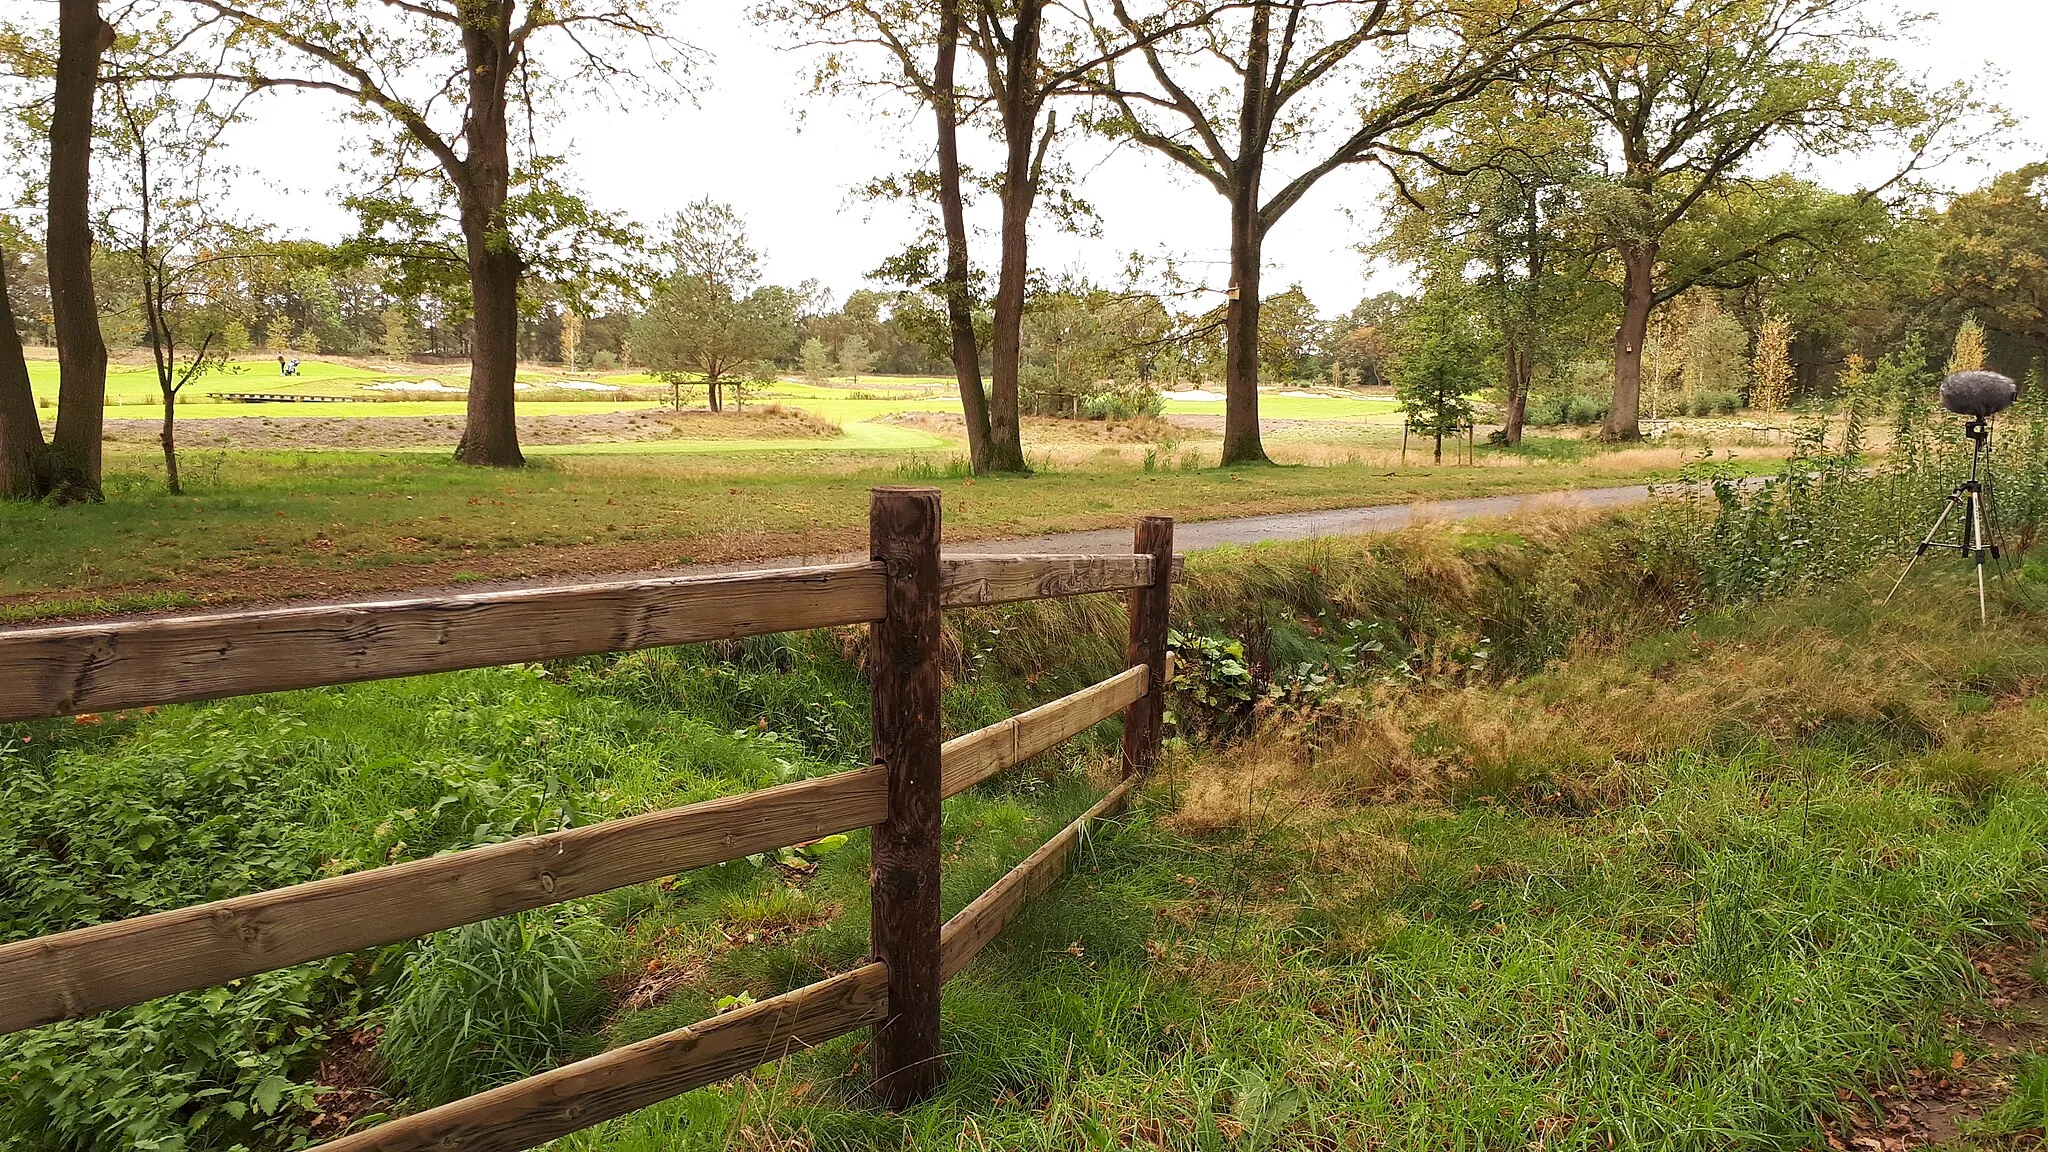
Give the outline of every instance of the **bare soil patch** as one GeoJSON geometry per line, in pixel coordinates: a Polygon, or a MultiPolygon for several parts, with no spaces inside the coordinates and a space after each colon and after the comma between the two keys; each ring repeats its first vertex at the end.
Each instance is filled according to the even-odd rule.
{"type": "MultiPolygon", "coordinates": [[[[1181,424],[1177,418],[1141,418],[1125,420],[1095,420],[1026,416],[1021,420],[1028,437],[1034,444],[1048,442],[1120,444],[1211,438],[1207,435],[1188,436],[1190,428],[1181,424]]],[[[961,414],[930,412],[902,412],[881,417],[875,422],[896,424],[956,439],[965,438],[965,419],[961,414]]],[[[1209,428],[1196,428],[1197,433],[1213,433],[1209,428]]],[[[1217,417],[1214,430],[1221,430],[1221,419],[1217,417]]]]}
{"type": "MultiPolygon", "coordinates": [[[[176,428],[180,449],[350,449],[371,450],[445,446],[452,449],[465,425],[463,416],[267,416],[253,415],[186,420],[176,428]]],[[[707,411],[636,410],[598,413],[525,415],[518,418],[520,442],[529,445],[612,443],[684,439],[720,440],[819,439],[842,435],[835,425],[803,412],[771,406],[751,412],[714,414],[707,411]]],[[[156,444],[162,426],[156,419],[108,419],[104,439],[117,443],[156,444]]]]}
{"type": "MultiPolygon", "coordinates": [[[[2038,1127],[2007,1139],[1971,1140],[1965,1131],[1972,1123],[1997,1109],[2012,1092],[2014,1072],[2031,1056],[2048,1053],[2048,993],[2031,974],[2030,960],[2038,950],[2033,943],[2010,943],[1983,949],[1971,962],[1990,989],[1984,1001],[1995,1017],[1958,1017],[1953,1022],[1971,1050],[1955,1050],[1945,1066],[1930,1068],[1908,1067],[1902,1083],[1869,1087],[1863,1103],[1845,1088],[1837,1096],[1850,1105],[1847,1123],[1821,1122],[1828,1147],[1839,1152],[1913,1152],[1920,1149],[2041,1148],[2044,1134],[2038,1127]]],[[[2035,931],[2048,931],[2048,919],[2034,919],[2035,931]]]]}

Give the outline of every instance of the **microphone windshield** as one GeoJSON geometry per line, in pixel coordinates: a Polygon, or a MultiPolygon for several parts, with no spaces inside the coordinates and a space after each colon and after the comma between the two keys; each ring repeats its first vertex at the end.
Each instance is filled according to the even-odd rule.
{"type": "Polygon", "coordinates": [[[2011,378],[1995,372],[1977,370],[1953,373],[1943,380],[1939,389],[1940,401],[1949,412],[1969,417],[1987,418],[2004,410],[2016,401],[2018,387],[2011,378]]]}

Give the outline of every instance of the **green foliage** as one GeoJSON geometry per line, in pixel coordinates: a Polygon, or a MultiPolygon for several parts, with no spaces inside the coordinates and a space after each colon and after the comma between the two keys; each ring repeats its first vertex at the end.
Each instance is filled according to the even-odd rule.
{"type": "MultiPolygon", "coordinates": [[[[303,824],[304,778],[289,767],[290,751],[304,728],[291,714],[258,705],[187,710],[158,724],[147,739],[126,739],[88,729],[77,739],[53,726],[14,728],[0,753],[0,908],[0,941],[15,940],[313,879],[320,838],[303,824]]],[[[324,1017],[352,999],[344,960],[271,973],[217,988],[160,999],[117,1012],[0,1038],[0,1129],[43,1149],[227,1147],[251,1142],[302,1113],[311,1091],[305,1077],[324,1037],[324,1017]]]]}
{"type": "MultiPolygon", "coordinates": [[[[1689,469],[1679,500],[1660,502],[1648,518],[1647,546],[1681,583],[1680,594],[1695,606],[1751,601],[1835,583],[1887,557],[1902,556],[1921,538],[1953,486],[1968,475],[1970,448],[1958,420],[1934,412],[1923,388],[1909,388],[1901,401],[1898,431],[1892,451],[1872,461],[1862,451],[1868,421],[1878,403],[1881,377],[1911,378],[1895,364],[1872,373],[1872,384],[1846,400],[1836,440],[1830,413],[1810,416],[1796,430],[1793,451],[1779,472],[1754,484],[1729,465],[1703,461],[1689,469]]],[[[2025,548],[2037,538],[2048,512],[2048,407],[2021,407],[2001,421],[1990,463],[2007,548],[2025,548]]]]}
{"type": "Polygon", "coordinates": [[[1435,440],[1435,459],[1441,463],[1443,439],[1460,433],[1473,419],[1472,395],[1484,386],[1488,349],[1464,307],[1462,292],[1441,286],[1426,297],[1422,305],[1403,317],[1402,329],[1397,342],[1398,355],[1392,366],[1396,393],[1409,429],[1435,440]]]}
{"type": "Polygon", "coordinates": [[[1178,660],[1174,686],[1177,699],[1189,715],[1176,722],[1191,728],[1195,723],[1225,721],[1240,717],[1250,706],[1254,697],[1255,681],[1241,641],[1232,638],[1186,633],[1176,630],[1169,632],[1169,649],[1178,660]]]}
{"type": "Polygon", "coordinates": [[[1035,415],[1119,418],[1141,414],[1157,414],[1159,403],[1154,382],[1158,377],[1177,377],[1188,371],[1188,350],[1178,338],[1175,319],[1158,298],[1146,293],[1106,289],[1081,280],[1067,279],[1028,298],[1023,324],[1020,381],[1024,411],[1035,415]]]}
{"type": "Polygon", "coordinates": [[[589,1026],[602,1006],[596,979],[601,967],[546,911],[498,918],[439,933],[413,951],[392,990],[378,1051],[398,1083],[421,1105],[439,1104],[545,1070],[567,1052],[574,1036],[589,1026]]]}
{"type": "Polygon", "coordinates": [[[831,372],[831,357],[823,342],[814,336],[803,340],[800,351],[800,364],[802,374],[807,382],[816,385],[825,383],[831,372]]]}
{"type": "Polygon", "coordinates": [[[1978,358],[2017,378],[2048,356],[2048,338],[2043,335],[2042,269],[2048,266],[2048,162],[2036,161],[1995,177],[1982,188],[1953,198],[1931,232],[1938,263],[1934,295],[1943,311],[1982,318],[1976,351],[1978,358]]]}
{"type": "Polygon", "coordinates": [[[1527,412],[1526,424],[1536,427],[1567,425],[1587,426],[1600,423],[1605,417],[1611,405],[1609,398],[1574,394],[1557,396],[1542,396],[1531,399],[1527,412]]]}
{"type": "Polygon", "coordinates": [[[325,1019],[335,1009],[341,964],[329,962],[250,977],[233,985],[164,998],[102,1016],[53,1025],[0,1039],[0,1070],[7,1076],[8,1091],[0,1096],[0,1128],[11,1137],[7,1147],[40,1152],[114,1152],[119,1149],[160,1150],[262,1146],[295,1129],[313,1102],[312,1063],[327,1038],[325,1019]]]}
{"type": "Polygon", "coordinates": [[[1089,420],[1124,420],[1159,417],[1163,411],[1163,400],[1158,393],[1149,390],[1136,393],[1122,393],[1110,392],[1088,397],[1082,404],[1081,414],[1089,420]]]}

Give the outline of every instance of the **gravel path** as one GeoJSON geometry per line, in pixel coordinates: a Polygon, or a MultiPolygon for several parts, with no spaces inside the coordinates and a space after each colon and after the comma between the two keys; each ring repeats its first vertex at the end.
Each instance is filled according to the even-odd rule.
{"type": "MultiPolygon", "coordinates": [[[[1516,516],[1537,507],[1603,509],[1632,505],[1649,499],[1647,486],[1633,485],[1293,513],[1175,524],[1175,548],[1184,553],[1223,546],[1335,536],[1364,535],[1396,531],[1420,520],[1456,520],[1516,516]]],[[[1019,539],[971,542],[946,549],[955,554],[1128,552],[1132,540],[1129,530],[1116,529],[1044,535],[1019,539]]]]}

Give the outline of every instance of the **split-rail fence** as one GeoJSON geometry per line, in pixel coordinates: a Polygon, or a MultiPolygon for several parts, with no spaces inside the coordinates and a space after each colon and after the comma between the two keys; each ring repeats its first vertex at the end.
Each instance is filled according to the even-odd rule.
{"type": "Polygon", "coordinates": [[[886,487],[871,493],[869,561],[715,576],[621,580],[474,594],[109,621],[0,631],[0,722],[35,719],[868,622],[874,755],[868,767],[752,792],[0,945],[0,1035],[597,893],[855,829],[872,828],[873,959],[858,968],[735,1011],[326,1142],[326,1152],[411,1149],[522,1150],[871,1025],[874,1090],[889,1105],[911,1104],[941,1084],[940,991],[1034,896],[1052,884],[1091,825],[1120,811],[1159,753],[1167,663],[1167,613],[1175,566],[1171,519],[1140,519],[1131,554],[942,557],[937,490],[886,487]],[[941,609],[1109,591],[1129,591],[1128,669],[1092,686],[968,735],[941,739],[941,609]],[[940,919],[941,801],[1122,712],[1124,779],[1079,818],[951,919],[940,919]]]}

